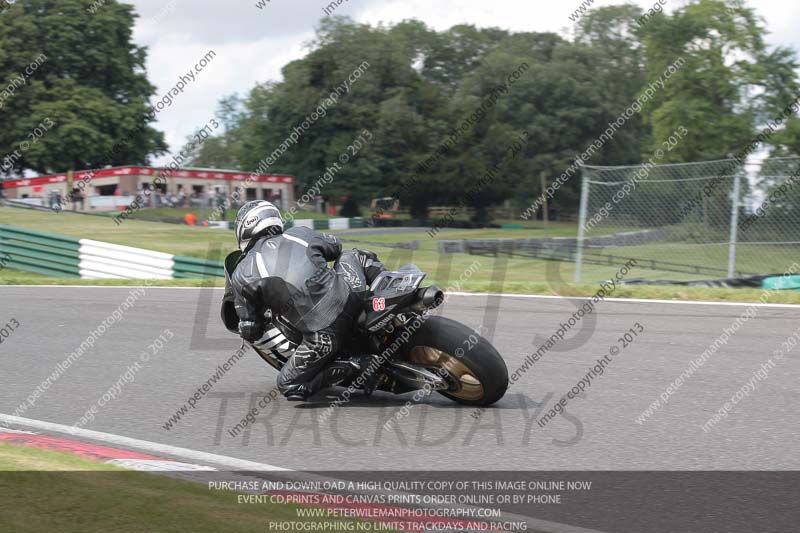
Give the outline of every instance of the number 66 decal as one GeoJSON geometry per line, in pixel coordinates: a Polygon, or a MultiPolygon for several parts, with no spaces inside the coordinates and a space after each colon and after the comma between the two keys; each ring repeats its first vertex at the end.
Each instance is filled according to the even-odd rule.
{"type": "Polygon", "coordinates": [[[385,310],[385,298],[374,298],[373,301],[373,310],[376,311],[380,311],[385,310]]]}

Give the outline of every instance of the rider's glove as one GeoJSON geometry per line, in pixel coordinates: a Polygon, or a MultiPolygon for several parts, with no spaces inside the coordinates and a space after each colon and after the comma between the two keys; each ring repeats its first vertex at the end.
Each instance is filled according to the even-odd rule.
{"type": "Polygon", "coordinates": [[[367,260],[377,261],[378,257],[376,253],[366,250],[362,250],[357,248],[353,248],[353,249],[362,265],[362,266],[367,267],[367,260]]]}
{"type": "Polygon", "coordinates": [[[259,339],[264,332],[264,326],[263,322],[245,321],[239,321],[239,332],[241,337],[248,342],[253,342],[259,339]]]}

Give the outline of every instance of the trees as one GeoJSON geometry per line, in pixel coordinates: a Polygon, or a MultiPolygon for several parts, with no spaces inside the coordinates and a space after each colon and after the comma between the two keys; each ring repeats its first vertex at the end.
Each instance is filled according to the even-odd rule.
{"type": "Polygon", "coordinates": [[[43,173],[109,165],[146,163],[149,155],[166,149],[162,133],[147,125],[154,118],[147,116],[148,100],[155,91],[144,73],[145,49],[132,44],[132,30],[135,16],[131,6],[110,0],[92,14],[88,10],[92,0],[65,0],[55,3],[45,0],[31,0],[16,3],[0,17],[0,80],[25,79],[13,94],[4,100],[0,115],[4,126],[0,131],[0,154],[19,153],[12,164],[4,167],[4,174],[15,173],[28,169],[43,173]],[[53,125],[39,136],[44,123],[53,125]],[[34,70],[37,58],[44,58],[34,70]]]}
{"type": "Polygon", "coordinates": [[[697,161],[725,158],[728,154],[739,152],[756,135],[756,128],[778,114],[798,93],[795,54],[782,48],[770,50],[763,41],[765,29],[753,10],[738,4],[733,7],[720,0],[696,0],[668,15],[664,14],[652,18],[640,32],[647,62],[648,77],[655,78],[679,56],[686,61],[684,66],[655,97],[655,105],[645,113],[652,129],[654,147],[682,125],[690,130],[689,137],[667,156],[668,161],[697,161]]]}
{"type": "MultiPolygon", "coordinates": [[[[643,14],[638,6],[630,4],[595,8],[578,21],[575,42],[585,47],[585,53],[591,55],[587,59],[588,68],[591,73],[594,90],[603,96],[597,103],[601,123],[606,124],[615,120],[632,103],[647,84],[645,51],[639,37],[639,26],[635,21],[643,14]]],[[[642,114],[637,114],[626,122],[625,126],[617,132],[592,164],[609,165],[638,164],[650,141],[650,128],[642,114]]]]}
{"type": "MultiPolygon", "coordinates": [[[[631,4],[595,8],[580,19],[573,41],[551,33],[520,32],[460,25],[438,33],[419,21],[407,21],[391,26],[369,26],[338,17],[324,20],[308,54],[283,68],[284,80],[257,86],[241,101],[240,112],[230,114],[224,137],[206,143],[196,161],[203,164],[220,163],[252,172],[364,60],[370,67],[269,169],[296,175],[301,189],[313,183],[365,127],[374,135],[366,148],[344,166],[322,195],[360,200],[389,195],[398,197],[414,217],[425,217],[429,205],[470,205],[481,219],[489,207],[509,199],[523,207],[541,193],[539,175],[559,176],[679,57],[685,63],[587,162],[600,165],[636,164],[648,159],[663,141],[683,126],[689,135],[663,157],[661,162],[714,160],[739,151],[755,136],[758,127],[779,113],[798,93],[795,54],[789,50],[768,48],[763,41],[764,27],[751,9],[717,0],[693,0],[669,14],[655,14],[640,25],[641,8],[631,4]],[[496,167],[490,184],[468,198],[464,194],[496,167]],[[528,142],[511,158],[503,157],[508,147],[524,134],[528,142]]],[[[784,153],[798,153],[800,129],[796,118],[773,139],[784,153]]],[[[580,179],[571,179],[559,189],[554,203],[569,211],[578,208],[580,179]]]]}

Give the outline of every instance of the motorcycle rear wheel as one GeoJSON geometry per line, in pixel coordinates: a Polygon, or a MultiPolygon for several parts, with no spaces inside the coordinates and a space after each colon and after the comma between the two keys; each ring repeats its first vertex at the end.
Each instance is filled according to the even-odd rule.
{"type": "Polygon", "coordinates": [[[491,405],[503,397],[508,387],[508,372],[505,362],[495,348],[485,339],[463,324],[444,317],[434,316],[428,318],[422,326],[414,332],[407,342],[404,355],[408,362],[428,367],[444,368],[453,379],[452,389],[437,391],[442,395],[464,405],[483,406],[491,405]]]}

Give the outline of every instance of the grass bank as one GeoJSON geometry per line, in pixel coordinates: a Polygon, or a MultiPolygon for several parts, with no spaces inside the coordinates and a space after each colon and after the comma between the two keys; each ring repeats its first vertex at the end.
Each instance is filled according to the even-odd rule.
{"type": "MultiPolygon", "coordinates": [[[[367,233],[357,230],[334,232],[345,239],[345,248],[357,247],[375,250],[390,269],[413,262],[428,274],[428,281],[447,288],[469,292],[502,292],[512,294],[557,294],[573,296],[589,296],[596,292],[599,282],[613,278],[623,263],[607,265],[583,265],[583,285],[572,284],[576,265],[571,263],[519,258],[474,256],[465,254],[438,254],[438,239],[544,237],[544,226],[530,222],[526,228],[513,230],[493,229],[474,230],[446,229],[432,238],[425,230],[397,233],[367,233]],[[397,249],[386,245],[414,240],[421,242],[418,250],[397,249]]],[[[219,260],[236,247],[230,231],[134,220],[128,220],[119,226],[106,218],[32,211],[12,208],[0,208],[0,222],[39,230],[145,248],[181,255],[219,260]]],[[[756,301],[761,295],[761,290],[695,288],[677,286],[637,285],[619,287],[613,295],[619,297],[724,301],[756,301]]],[[[74,280],[53,278],[5,269],[0,271],[0,284],[138,285],[142,282],[134,280],[74,280]]],[[[634,278],[685,280],[697,278],[693,276],[635,267],[625,276],[629,280],[634,278]]],[[[547,231],[550,236],[574,236],[576,229],[575,223],[551,223],[547,231]]],[[[800,303],[800,291],[788,291],[771,298],[776,303],[800,303]]],[[[169,286],[198,286],[206,283],[198,280],[173,280],[158,283],[169,286]]],[[[664,260],[692,253],[688,247],[670,249],[664,260]]],[[[630,257],[634,247],[621,247],[610,251],[621,257],[630,257]]],[[[791,259],[789,252],[780,259],[791,259]]]]}
{"type": "Polygon", "coordinates": [[[90,461],[71,454],[0,443],[0,513],[3,531],[28,532],[57,531],[63,533],[169,531],[189,531],[203,533],[215,533],[220,531],[250,533],[270,531],[269,522],[300,523],[314,531],[326,531],[325,523],[355,523],[355,521],[325,518],[324,522],[311,518],[298,518],[297,506],[269,503],[239,504],[236,492],[209,490],[205,484],[184,481],[166,476],[133,471],[102,463],[90,461]]]}

